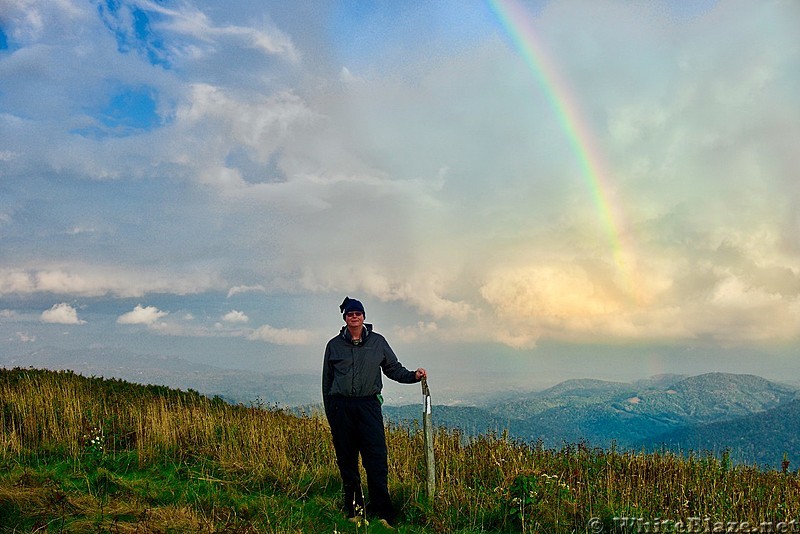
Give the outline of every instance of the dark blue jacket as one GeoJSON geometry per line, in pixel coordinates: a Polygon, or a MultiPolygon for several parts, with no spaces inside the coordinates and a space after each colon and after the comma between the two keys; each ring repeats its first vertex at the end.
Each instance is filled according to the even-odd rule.
{"type": "Polygon", "coordinates": [[[389,378],[401,383],[418,383],[414,371],[410,371],[401,364],[386,340],[381,334],[373,331],[371,324],[364,324],[361,339],[355,344],[346,325],[339,334],[328,342],[325,350],[322,377],[322,390],[323,400],[327,403],[327,397],[333,395],[352,397],[364,397],[378,395],[382,389],[381,371],[389,378]]]}

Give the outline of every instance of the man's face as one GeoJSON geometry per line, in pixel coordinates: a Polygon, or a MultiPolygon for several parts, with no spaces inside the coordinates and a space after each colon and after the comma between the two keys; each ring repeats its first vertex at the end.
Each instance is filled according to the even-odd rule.
{"type": "Polygon", "coordinates": [[[357,328],[363,325],[364,319],[364,314],[361,312],[349,312],[345,314],[345,318],[348,328],[357,328]]]}

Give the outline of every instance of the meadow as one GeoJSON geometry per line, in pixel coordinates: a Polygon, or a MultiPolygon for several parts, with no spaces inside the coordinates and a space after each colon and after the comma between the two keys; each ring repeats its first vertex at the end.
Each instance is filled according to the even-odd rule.
{"type": "MultiPolygon", "coordinates": [[[[0,369],[0,532],[381,532],[380,524],[357,526],[345,520],[340,509],[340,484],[327,423],[320,413],[295,414],[275,406],[233,405],[193,392],[44,370],[0,369]]],[[[725,454],[719,457],[699,451],[651,453],[594,448],[584,442],[556,448],[515,441],[500,433],[468,437],[453,429],[438,428],[435,433],[437,493],[431,501],[427,498],[422,429],[414,424],[387,427],[391,493],[400,512],[398,532],[524,532],[528,533],[613,532],[800,532],[800,479],[798,472],[732,464],[725,454]]]]}

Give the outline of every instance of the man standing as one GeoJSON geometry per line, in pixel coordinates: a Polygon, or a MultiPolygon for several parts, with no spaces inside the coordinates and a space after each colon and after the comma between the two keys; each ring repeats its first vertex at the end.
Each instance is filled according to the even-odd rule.
{"type": "Polygon", "coordinates": [[[338,335],[328,342],[325,351],[322,378],[322,392],[325,411],[330,427],[338,465],[343,484],[346,515],[352,520],[358,522],[364,518],[365,512],[378,517],[386,527],[396,519],[388,491],[388,462],[380,395],[382,388],[381,370],[388,378],[401,383],[415,383],[428,376],[423,368],[411,372],[401,364],[384,337],[371,329],[373,325],[364,323],[365,311],[360,301],[346,297],[340,306],[346,324],[338,335]],[[359,453],[367,476],[369,504],[365,510],[358,465],[359,453]]]}

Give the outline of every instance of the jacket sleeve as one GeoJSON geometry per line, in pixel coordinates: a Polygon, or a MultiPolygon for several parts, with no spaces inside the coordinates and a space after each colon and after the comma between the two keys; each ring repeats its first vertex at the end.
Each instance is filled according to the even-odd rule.
{"type": "Polygon", "coordinates": [[[402,365],[389,345],[384,339],[382,344],[383,346],[383,358],[381,364],[384,374],[389,378],[397,382],[410,384],[418,382],[414,371],[410,371],[402,365]]]}
{"type": "Polygon", "coordinates": [[[323,404],[327,410],[328,399],[333,381],[334,375],[330,362],[330,356],[331,350],[330,343],[328,343],[325,350],[323,363],[322,376],[322,390],[323,404]]]}

